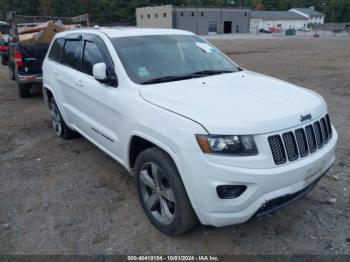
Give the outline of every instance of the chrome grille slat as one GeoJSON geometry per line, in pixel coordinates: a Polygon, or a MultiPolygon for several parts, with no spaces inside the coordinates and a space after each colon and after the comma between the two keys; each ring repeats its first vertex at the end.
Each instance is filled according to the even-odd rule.
{"type": "Polygon", "coordinates": [[[304,127],[300,128],[280,134],[273,135],[268,137],[268,140],[275,164],[280,165],[286,163],[288,159],[288,161],[294,161],[301,157],[301,158],[313,153],[320,149],[325,144],[331,139],[332,135],[332,129],[330,119],[328,114],[319,120],[315,122],[304,127]]]}

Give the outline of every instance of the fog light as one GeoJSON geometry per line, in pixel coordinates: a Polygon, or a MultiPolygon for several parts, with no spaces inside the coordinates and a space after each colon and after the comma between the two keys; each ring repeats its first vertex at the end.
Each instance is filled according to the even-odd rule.
{"type": "Polygon", "coordinates": [[[248,187],[244,185],[221,185],[216,188],[218,196],[223,199],[231,199],[239,197],[246,189],[248,187]]]}

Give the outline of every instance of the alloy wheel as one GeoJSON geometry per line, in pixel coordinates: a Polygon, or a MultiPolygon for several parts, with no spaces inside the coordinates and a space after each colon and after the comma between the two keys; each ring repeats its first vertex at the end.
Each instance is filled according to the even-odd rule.
{"type": "Polygon", "coordinates": [[[176,205],[173,191],[170,186],[168,180],[167,180],[163,171],[159,166],[154,163],[148,162],[142,166],[140,173],[140,177],[139,181],[143,200],[147,209],[153,216],[156,220],[162,224],[167,225],[172,223],[174,219],[175,215],[175,205],[176,205]]]}
{"type": "Polygon", "coordinates": [[[57,135],[60,136],[62,135],[62,122],[57,106],[53,103],[51,103],[50,108],[50,113],[52,121],[52,125],[57,135]]]}

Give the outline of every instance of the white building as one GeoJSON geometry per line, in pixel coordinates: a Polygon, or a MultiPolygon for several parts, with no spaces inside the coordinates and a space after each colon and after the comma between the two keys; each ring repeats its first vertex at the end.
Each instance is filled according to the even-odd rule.
{"type": "Polygon", "coordinates": [[[257,33],[261,29],[279,28],[284,30],[292,28],[294,29],[307,28],[308,18],[302,15],[298,14],[294,12],[286,11],[253,11],[251,16],[250,31],[252,33],[257,33]]]}
{"type": "Polygon", "coordinates": [[[325,15],[322,13],[315,11],[313,7],[309,7],[311,8],[295,8],[288,10],[295,13],[296,13],[305,17],[308,19],[308,24],[311,23],[316,25],[319,24],[323,24],[324,22],[325,15]]]}

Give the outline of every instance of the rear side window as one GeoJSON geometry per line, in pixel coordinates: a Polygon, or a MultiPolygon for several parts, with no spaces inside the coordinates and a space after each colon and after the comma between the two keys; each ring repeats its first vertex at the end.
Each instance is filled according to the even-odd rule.
{"type": "Polygon", "coordinates": [[[66,40],[62,54],[62,61],[61,59],[62,64],[63,64],[75,69],[80,70],[81,59],[82,49],[81,41],[73,40],[66,40]]]}
{"type": "Polygon", "coordinates": [[[100,50],[96,44],[91,42],[86,41],[83,58],[83,72],[89,75],[93,75],[93,66],[98,63],[105,62],[102,55],[100,50]]]}
{"type": "Polygon", "coordinates": [[[64,39],[62,38],[57,38],[52,45],[51,50],[50,48],[49,58],[54,61],[59,62],[60,62],[61,58],[61,52],[63,48],[64,43],[64,39]]]}

